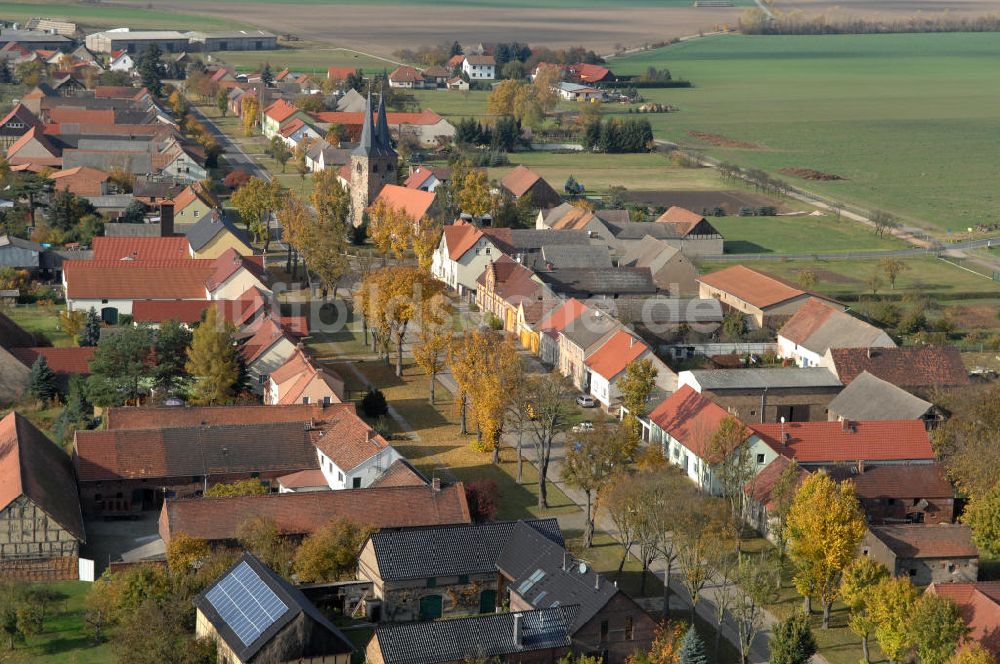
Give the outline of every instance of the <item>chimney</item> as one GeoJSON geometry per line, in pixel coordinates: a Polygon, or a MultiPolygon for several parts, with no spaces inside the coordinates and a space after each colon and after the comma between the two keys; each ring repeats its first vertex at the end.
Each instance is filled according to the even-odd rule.
{"type": "Polygon", "coordinates": [[[160,237],[169,237],[174,235],[174,202],[169,200],[165,200],[160,203],[160,237]]]}
{"type": "Polygon", "coordinates": [[[594,589],[596,590],[600,590],[601,584],[601,577],[599,573],[595,572],[595,582],[594,589]]]}
{"type": "Polygon", "coordinates": [[[571,555],[569,551],[564,551],[563,558],[563,571],[569,571],[570,566],[571,562],[571,555]]]}
{"type": "Polygon", "coordinates": [[[859,459],[857,463],[857,471],[859,475],[863,474],[865,471],[865,464],[863,459],[859,459]]]}
{"type": "Polygon", "coordinates": [[[522,615],[519,613],[513,616],[514,621],[513,626],[513,636],[515,644],[519,647],[523,646],[522,633],[522,615]]]}
{"type": "Polygon", "coordinates": [[[441,492],[441,482],[439,477],[432,478],[431,487],[433,492],[441,492]]]}

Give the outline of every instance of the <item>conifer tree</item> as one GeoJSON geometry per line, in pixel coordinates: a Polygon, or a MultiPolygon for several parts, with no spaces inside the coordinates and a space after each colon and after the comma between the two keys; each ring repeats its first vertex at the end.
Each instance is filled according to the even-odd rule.
{"type": "Polygon", "coordinates": [[[708,660],[705,652],[704,644],[693,625],[687,630],[681,642],[681,646],[679,656],[680,664],[708,664],[708,660]]]}
{"type": "Polygon", "coordinates": [[[55,373],[50,368],[44,355],[40,354],[37,358],[32,366],[28,379],[28,390],[31,395],[42,401],[51,401],[58,393],[55,373]]]}
{"type": "Polygon", "coordinates": [[[100,339],[101,318],[93,306],[87,313],[87,317],[85,323],[84,328],[80,336],[79,343],[80,346],[97,346],[100,339]]]}
{"type": "Polygon", "coordinates": [[[207,310],[204,321],[195,329],[187,355],[186,371],[194,377],[189,400],[197,405],[214,404],[227,404],[233,401],[234,386],[239,378],[239,367],[236,356],[236,349],[232,342],[232,326],[219,320],[217,310],[213,307],[207,310]]]}

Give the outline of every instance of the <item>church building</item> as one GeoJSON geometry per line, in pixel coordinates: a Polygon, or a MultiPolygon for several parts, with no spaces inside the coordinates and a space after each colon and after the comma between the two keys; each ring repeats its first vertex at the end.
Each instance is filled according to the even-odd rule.
{"type": "Polygon", "coordinates": [[[373,126],[371,99],[370,93],[366,105],[363,128],[359,145],[351,152],[351,180],[350,189],[352,205],[352,222],[355,227],[362,225],[365,211],[386,184],[397,184],[397,153],[392,147],[385,108],[384,97],[380,98],[376,122],[373,126]]]}

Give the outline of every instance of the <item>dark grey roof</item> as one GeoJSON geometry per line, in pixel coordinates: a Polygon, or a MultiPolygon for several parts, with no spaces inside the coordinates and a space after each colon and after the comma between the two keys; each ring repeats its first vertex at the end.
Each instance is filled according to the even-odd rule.
{"type": "Polygon", "coordinates": [[[173,198],[182,191],[186,187],[171,181],[157,181],[146,178],[136,178],[136,182],[133,186],[133,195],[137,197],[160,198],[173,198]]]}
{"type": "Polygon", "coordinates": [[[538,271],[537,276],[557,293],[587,297],[595,295],[630,295],[652,294],[658,292],[649,268],[596,268],[579,268],[557,269],[550,272],[538,271]]]}
{"type": "Polygon", "coordinates": [[[278,575],[249,552],[245,552],[233,566],[194,600],[195,605],[215,628],[219,636],[241,661],[248,661],[267,643],[299,615],[303,613],[320,628],[330,633],[339,644],[332,648],[324,648],[325,652],[310,652],[310,642],[328,643],[328,639],[307,639],[300,655],[304,657],[338,653],[350,653],[355,650],[348,638],[324,616],[301,592],[278,575]],[[207,598],[210,592],[244,564],[248,566],[255,576],[288,608],[252,642],[246,645],[238,638],[236,632],[207,598]]]}
{"type": "MultiPolygon", "coordinates": [[[[542,264],[539,269],[545,269],[545,265],[557,268],[593,268],[610,269],[612,265],[610,252],[606,245],[555,245],[547,244],[542,246],[539,259],[542,264]]],[[[540,261],[536,260],[536,264],[540,261]]]]}
{"type": "Polygon", "coordinates": [[[0,248],[9,246],[33,252],[42,252],[45,248],[38,243],[8,235],[0,235],[0,248]]]}
{"type": "Polygon", "coordinates": [[[814,368],[758,368],[734,369],[694,370],[690,372],[703,390],[735,389],[792,388],[837,387],[842,383],[831,371],[822,367],[814,368]]]}
{"type": "MultiPolygon", "coordinates": [[[[380,575],[384,581],[393,581],[433,577],[488,573],[495,571],[497,558],[518,522],[507,521],[488,523],[382,529],[371,536],[380,575]]],[[[560,547],[565,544],[557,520],[551,518],[524,522],[560,547]]]]}
{"type": "Polygon", "coordinates": [[[917,397],[897,386],[881,379],[865,371],[852,381],[847,387],[830,402],[827,408],[830,412],[850,420],[862,421],[867,420],[907,420],[920,418],[932,408],[933,404],[917,397]]]}
{"type": "Polygon", "coordinates": [[[383,95],[380,99],[377,125],[376,123],[373,127],[372,116],[371,98],[369,94],[365,107],[362,132],[359,144],[352,153],[359,156],[376,157],[396,157],[395,150],[391,147],[383,95]]]}
{"type": "Polygon", "coordinates": [[[588,304],[622,320],[631,321],[638,325],[650,326],[661,325],[674,325],[682,323],[721,323],[723,318],[722,304],[719,300],[712,298],[685,298],[654,297],[639,299],[596,300],[588,304]]]}
{"type": "Polygon", "coordinates": [[[508,578],[510,591],[517,594],[536,609],[558,606],[579,605],[579,610],[571,628],[572,634],[585,624],[619,592],[615,585],[602,577],[585,563],[577,560],[562,547],[548,540],[537,531],[520,522],[508,540],[497,563],[498,570],[508,578]]]}
{"type": "Polygon", "coordinates": [[[574,606],[561,606],[539,610],[482,615],[468,618],[425,622],[383,625],[377,628],[375,635],[385,664],[432,664],[440,662],[468,661],[478,657],[500,657],[520,653],[571,646],[570,628],[579,609],[574,606]],[[520,643],[515,637],[515,622],[519,618],[521,627],[520,643]]]}
{"type": "Polygon", "coordinates": [[[99,209],[126,209],[135,199],[133,194],[111,194],[109,195],[87,196],[84,197],[95,207],[99,209]]]}
{"type": "Polygon", "coordinates": [[[65,170],[78,166],[86,166],[107,172],[111,172],[116,168],[121,168],[127,172],[137,174],[146,174],[152,172],[152,155],[147,152],[90,151],[66,150],[63,154],[63,166],[65,170]]]}
{"type": "Polygon", "coordinates": [[[197,252],[211,241],[223,230],[228,230],[249,248],[253,249],[245,233],[233,224],[228,215],[218,210],[213,210],[198,221],[184,233],[193,251],[197,252]]]}
{"type": "Polygon", "coordinates": [[[612,331],[618,329],[621,325],[615,318],[602,311],[588,310],[569,323],[561,330],[561,334],[569,341],[586,351],[597,343],[612,331]]]}
{"type": "Polygon", "coordinates": [[[546,246],[550,247],[558,245],[588,245],[593,244],[587,230],[563,230],[555,233],[548,229],[484,229],[483,232],[504,252],[512,255],[518,253],[540,251],[542,247],[546,246]]]}
{"type": "Polygon", "coordinates": [[[632,222],[608,221],[606,224],[616,239],[623,240],[639,240],[648,235],[661,240],[682,238],[678,234],[673,224],[667,223],[645,222],[632,222]]]}

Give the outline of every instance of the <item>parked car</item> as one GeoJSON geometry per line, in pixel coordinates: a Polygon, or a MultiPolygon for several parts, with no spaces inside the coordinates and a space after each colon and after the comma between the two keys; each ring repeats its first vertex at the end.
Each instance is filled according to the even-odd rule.
{"type": "Polygon", "coordinates": [[[591,408],[596,407],[597,403],[595,399],[591,396],[587,395],[579,395],[576,399],[576,404],[584,408],[591,408]]]}
{"type": "Polygon", "coordinates": [[[581,422],[576,425],[571,429],[575,433],[580,433],[594,430],[593,423],[588,421],[584,421],[586,422],[581,422]]]}

